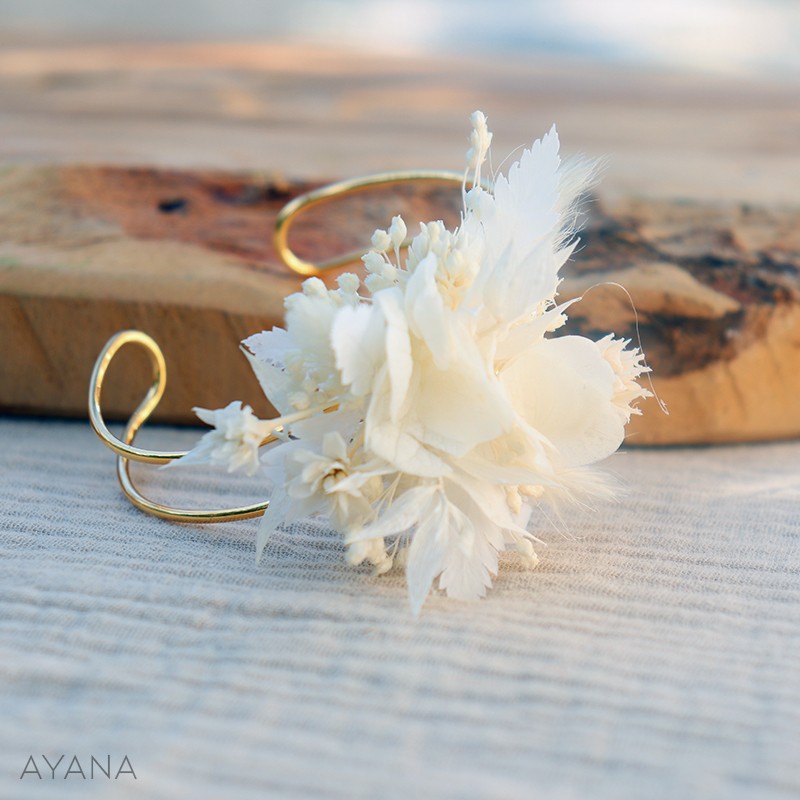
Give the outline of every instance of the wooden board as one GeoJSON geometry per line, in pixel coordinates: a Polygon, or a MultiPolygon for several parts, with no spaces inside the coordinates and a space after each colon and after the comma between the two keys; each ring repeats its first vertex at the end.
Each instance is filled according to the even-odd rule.
{"type": "Polygon", "coordinates": [[[761,209],[742,204],[714,205],[687,202],[628,200],[595,206],[583,238],[585,245],[570,264],[562,294],[565,298],[585,293],[584,299],[570,309],[572,328],[595,339],[608,330],[637,342],[639,335],[652,370],[655,390],[668,407],[669,416],[661,412],[654,399],[643,403],[644,416],[634,418],[628,430],[628,443],[654,444],[731,442],[800,436],[800,245],[800,209],[761,209]]]}
{"type": "MultiPolygon", "coordinates": [[[[168,389],[154,418],[174,422],[193,422],[192,406],[217,407],[241,398],[263,414],[271,413],[237,344],[249,334],[282,322],[284,297],[300,288],[301,278],[280,264],[270,241],[276,213],[293,196],[312,187],[308,184],[292,184],[259,176],[127,168],[25,167],[0,171],[0,340],[4,355],[0,363],[0,409],[10,412],[83,416],[91,367],[104,342],[119,329],[134,328],[149,332],[163,347],[169,370],[168,389]]],[[[349,252],[398,211],[421,219],[454,205],[458,194],[433,184],[424,190],[371,193],[327,209],[322,225],[316,211],[296,225],[297,252],[310,258],[349,252]]],[[[109,418],[126,418],[149,383],[146,358],[134,351],[113,364],[103,402],[109,418]]]]}
{"type": "MultiPolygon", "coordinates": [[[[148,331],[165,350],[170,380],[158,417],[170,421],[192,421],[192,406],[219,407],[236,398],[252,404],[260,414],[270,413],[238,348],[239,339],[281,321],[283,297],[299,287],[300,279],[279,264],[270,242],[275,216],[286,200],[310,186],[254,174],[111,167],[15,167],[0,172],[0,406],[4,411],[83,416],[91,364],[105,340],[117,330],[132,327],[148,331]]],[[[573,329],[594,337],[609,331],[637,340],[635,318],[627,295],[611,283],[625,285],[638,312],[639,329],[658,393],[671,409],[666,417],[652,401],[631,427],[630,443],[717,442],[775,438],[800,435],[800,285],[800,214],[797,210],[650,200],[599,200],[589,205],[582,250],[570,265],[561,296],[587,295],[573,310],[573,329]]],[[[433,186],[361,196],[310,215],[295,235],[298,252],[319,259],[351,249],[399,212],[408,219],[453,218],[459,197],[448,189],[433,186]]],[[[126,418],[148,383],[146,363],[134,352],[110,374],[104,405],[111,417],[126,418]]]]}

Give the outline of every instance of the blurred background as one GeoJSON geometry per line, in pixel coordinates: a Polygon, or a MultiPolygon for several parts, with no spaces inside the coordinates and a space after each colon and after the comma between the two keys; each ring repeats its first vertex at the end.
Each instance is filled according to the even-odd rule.
{"type": "Polygon", "coordinates": [[[550,56],[647,67],[653,66],[743,75],[761,75],[795,81],[800,73],[800,4],[793,0],[572,0],[495,0],[490,4],[476,0],[292,0],[115,0],[3,0],[0,4],[0,27],[4,44],[37,42],[254,40],[311,43],[378,52],[455,53],[550,56]]]}
{"type": "Polygon", "coordinates": [[[294,177],[325,178],[404,166],[461,168],[468,114],[482,107],[496,132],[494,155],[498,160],[557,122],[566,151],[609,157],[604,192],[789,203],[800,202],[800,5],[792,0],[673,0],[669,3],[628,0],[374,0],[45,0],[0,0],[0,161],[7,163],[112,163],[267,170],[294,177]]]}

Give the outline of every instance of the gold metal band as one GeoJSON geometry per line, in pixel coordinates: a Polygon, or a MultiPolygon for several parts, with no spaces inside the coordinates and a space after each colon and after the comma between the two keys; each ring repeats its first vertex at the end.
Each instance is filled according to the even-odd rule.
{"type": "MultiPolygon", "coordinates": [[[[158,404],[165,390],[167,375],[163,354],[156,342],[148,335],[140,331],[128,330],[116,334],[108,341],[96,360],[90,381],[88,404],[89,416],[92,427],[103,443],[118,455],[117,474],[123,492],[134,506],[147,513],[173,521],[191,523],[206,523],[241,520],[262,516],[269,505],[269,501],[236,508],[201,510],[175,508],[155,502],[144,496],[135,485],[130,474],[130,460],[163,465],[183,456],[186,452],[166,452],[142,449],[133,445],[136,434],[158,404]],[[111,434],[102,416],[101,405],[102,385],[109,365],[116,354],[125,344],[137,344],[147,351],[153,366],[153,381],[145,396],[128,421],[121,440],[111,434]]],[[[271,436],[264,443],[275,441],[277,437],[271,436]]]]}
{"type": "Polygon", "coordinates": [[[388,172],[337,182],[299,196],[285,205],[277,217],[273,240],[276,251],[285,264],[294,271],[306,277],[316,276],[327,270],[358,262],[365,250],[355,251],[318,263],[303,260],[294,253],[288,243],[289,230],[300,214],[326,202],[377,187],[399,183],[428,182],[446,182],[464,185],[464,173],[434,170],[388,172]]]}

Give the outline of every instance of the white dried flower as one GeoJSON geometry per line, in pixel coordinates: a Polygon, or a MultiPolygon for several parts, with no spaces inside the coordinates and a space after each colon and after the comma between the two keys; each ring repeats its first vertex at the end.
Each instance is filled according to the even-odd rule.
{"type": "Polygon", "coordinates": [[[400,215],[393,217],[388,233],[389,237],[394,248],[399,248],[405,241],[407,234],[407,226],[400,215]]]}
{"type": "Polygon", "coordinates": [[[479,170],[485,159],[491,144],[492,136],[488,129],[487,121],[485,115],[479,111],[474,111],[471,117],[471,121],[473,128],[469,138],[470,144],[470,148],[467,153],[467,169],[476,174],[476,178],[473,182],[479,185],[479,170]]]}
{"type": "MultiPolygon", "coordinates": [[[[529,520],[539,504],[608,494],[608,486],[588,467],[617,450],[636,401],[650,394],[636,382],[648,370],[639,351],[610,335],[596,342],[581,336],[556,336],[573,301],[557,305],[558,271],[574,250],[574,204],[594,174],[591,162],[561,162],[555,128],[531,146],[489,192],[478,184],[491,139],[484,114],[473,114],[468,165],[475,187],[465,194],[461,225],[451,232],[441,221],[421,224],[403,263],[399,252],[408,232],[400,216],[372,237],[373,249],[363,257],[370,297],[361,297],[356,276],[342,276],[333,292],[313,278],[286,301],[286,329],[251,336],[245,343],[262,388],[283,415],[278,421],[287,440],[269,450],[262,461],[274,491],[258,535],[258,556],[274,528],[312,513],[326,513],[344,537],[348,562],[370,561],[379,574],[395,564],[405,564],[411,608],[417,614],[434,582],[452,598],[482,598],[497,571],[499,551],[513,549],[531,566],[537,561],[529,520]]],[[[232,463],[224,436],[201,441],[204,455],[232,463]]],[[[254,464],[254,451],[249,449],[246,464],[254,464]]]]}
{"type": "Polygon", "coordinates": [[[259,449],[264,439],[274,431],[274,422],[261,420],[254,415],[250,406],[242,406],[241,401],[234,401],[222,409],[212,410],[200,408],[192,409],[201,420],[215,429],[203,435],[198,444],[185,456],[172,464],[194,464],[207,463],[226,467],[228,472],[242,471],[248,475],[254,475],[259,469],[259,449]]]}
{"type": "MultiPolygon", "coordinates": [[[[372,504],[382,492],[382,476],[391,470],[386,464],[374,459],[367,464],[359,460],[362,451],[350,454],[344,437],[334,429],[323,433],[321,440],[304,445],[303,440],[293,441],[272,449],[264,460],[265,469],[275,488],[270,505],[262,520],[258,538],[258,551],[259,557],[271,533],[288,518],[293,520],[318,513],[326,513],[341,532],[359,527],[373,515],[372,504]]],[[[308,427],[303,431],[313,440],[315,431],[308,427]]],[[[376,545],[371,545],[364,557],[374,554],[376,545]]],[[[341,423],[341,415],[331,415],[337,423],[341,423]]],[[[377,564],[385,557],[385,553],[373,564],[377,564]]]]}
{"type": "Polygon", "coordinates": [[[392,239],[389,233],[385,230],[377,229],[373,235],[371,241],[373,248],[379,252],[387,252],[392,246],[392,239]]]}
{"type": "Polygon", "coordinates": [[[338,291],[343,300],[348,303],[353,303],[358,301],[357,294],[360,287],[360,280],[358,276],[352,273],[343,273],[337,277],[338,291]]]}

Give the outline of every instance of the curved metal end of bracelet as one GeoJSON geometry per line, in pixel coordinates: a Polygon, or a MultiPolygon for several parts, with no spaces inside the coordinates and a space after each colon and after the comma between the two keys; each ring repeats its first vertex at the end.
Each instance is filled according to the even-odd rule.
{"type": "MultiPolygon", "coordinates": [[[[455,183],[465,187],[464,174],[447,171],[406,171],[386,172],[334,183],[298,196],[284,206],[279,213],[276,221],[273,242],[278,255],[288,267],[302,276],[309,277],[316,276],[328,270],[358,262],[363,255],[364,251],[356,251],[319,263],[315,263],[304,260],[293,252],[288,243],[289,230],[300,215],[316,206],[379,186],[401,183],[426,182],[440,182],[455,183]]],[[[405,241],[402,246],[407,246],[410,241],[405,241]]]]}
{"type": "Polygon", "coordinates": [[[201,510],[175,508],[158,503],[145,497],[134,484],[130,474],[130,461],[164,465],[183,456],[186,452],[169,452],[149,450],[134,446],[133,442],[139,430],[159,403],[166,387],[166,364],[161,350],[158,345],[149,335],[137,330],[126,330],[112,336],[101,351],[94,365],[89,386],[88,409],[90,422],[95,432],[105,445],[118,455],[117,474],[123,492],[135,507],[154,516],[178,522],[203,523],[243,520],[263,515],[270,501],[236,508],[201,510]],[[153,365],[153,376],[152,383],[145,396],[128,421],[121,440],[110,433],[103,417],[101,407],[102,386],[107,369],[117,352],[127,344],[137,344],[147,351],[153,365]]]}

